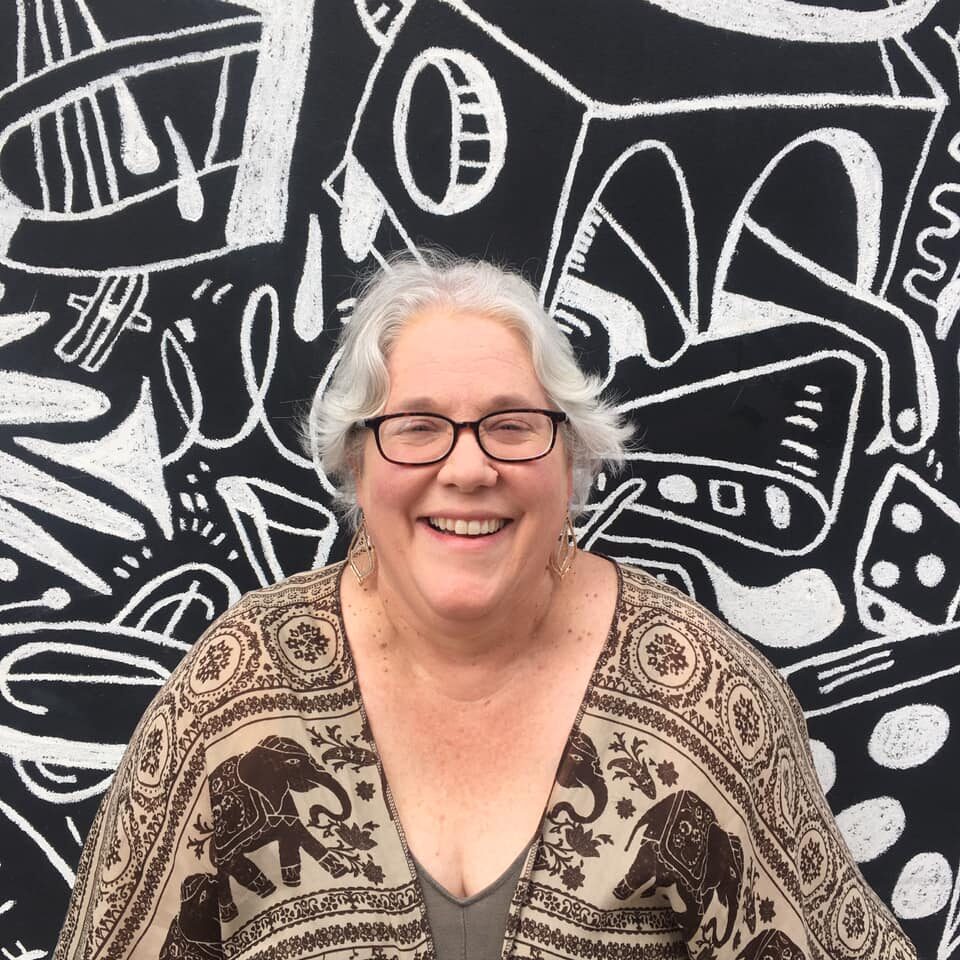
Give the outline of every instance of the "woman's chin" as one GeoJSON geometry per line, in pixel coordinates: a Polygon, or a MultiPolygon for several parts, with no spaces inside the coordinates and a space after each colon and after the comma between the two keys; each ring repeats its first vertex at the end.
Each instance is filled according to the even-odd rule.
{"type": "Polygon", "coordinates": [[[428,608],[435,617],[446,620],[462,622],[477,621],[493,617],[516,600],[499,570],[488,571],[446,569],[443,573],[422,582],[419,593],[428,608]]]}

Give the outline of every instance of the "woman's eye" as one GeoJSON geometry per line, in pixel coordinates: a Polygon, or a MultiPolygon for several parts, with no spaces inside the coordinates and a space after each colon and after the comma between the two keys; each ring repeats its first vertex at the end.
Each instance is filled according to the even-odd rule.
{"type": "Polygon", "coordinates": [[[517,421],[510,421],[496,424],[491,429],[492,432],[502,435],[513,435],[530,433],[532,428],[528,423],[517,421]]]}
{"type": "Polygon", "coordinates": [[[429,421],[411,421],[403,423],[400,427],[400,432],[409,433],[437,432],[439,428],[436,423],[429,421]]]}

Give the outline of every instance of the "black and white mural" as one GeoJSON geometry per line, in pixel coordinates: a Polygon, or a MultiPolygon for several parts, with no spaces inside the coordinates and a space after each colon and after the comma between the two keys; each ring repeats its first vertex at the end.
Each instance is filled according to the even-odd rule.
{"type": "Polygon", "coordinates": [[[623,475],[599,478],[577,526],[582,546],[638,563],[713,608],[780,667],[805,707],[821,782],[854,855],[928,960],[960,959],[960,741],[950,728],[960,711],[960,0],[614,0],[541,4],[488,0],[0,0],[0,949],[7,960],[44,958],[55,941],[85,832],[139,714],[204,626],[248,589],[343,556],[347,537],[331,508],[332,488],[299,446],[297,417],[336,365],[335,339],[351,313],[355,277],[394,250],[428,242],[522,267],[588,367],[600,374],[643,440],[623,475]]]}

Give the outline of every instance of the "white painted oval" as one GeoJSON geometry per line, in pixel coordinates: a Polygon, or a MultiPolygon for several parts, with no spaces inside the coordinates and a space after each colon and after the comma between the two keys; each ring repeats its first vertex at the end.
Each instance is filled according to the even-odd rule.
{"type": "Polygon", "coordinates": [[[837,815],[836,823],[854,858],[859,863],[868,862],[878,857],[892,846],[901,837],[906,825],[905,814],[902,805],[893,797],[883,796],[864,801],[849,807],[837,815]]]}
{"type": "Polygon", "coordinates": [[[836,780],[836,760],[834,752],[822,741],[815,739],[810,739],[809,744],[815,768],[823,793],[827,794],[834,785],[836,780]]]}
{"type": "Polygon", "coordinates": [[[916,574],[921,584],[928,588],[933,588],[939,585],[945,575],[946,569],[944,562],[940,556],[931,553],[923,556],[916,563],[916,574]]]}
{"type": "Polygon", "coordinates": [[[893,524],[899,529],[904,532],[913,533],[918,531],[922,525],[923,521],[923,515],[919,508],[913,504],[905,502],[900,502],[893,507],[891,515],[893,524]]]}
{"type": "Polygon", "coordinates": [[[881,560],[873,564],[871,568],[871,578],[876,586],[882,588],[888,588],[893,586],[898,582],[900,575],[899,567],[891,561],[881,560]]]}
{"type": "Polygon", "coordinates": [[[423,211],[446,216],[462,213],[482,201],[491,191],[504,165],[507,143],[507,127],[506,114],[497,84],[482,61],[464,50],[432,47],[417,56],[409,67],[401,85],[394,112],[393,133],[395,156],[401,180],[411,198],[423,211]],[[416,155],[415,145],[407,143],[407,127],[416,81],[424,72],[432,72],[447,89],[451,114],[450,179],[440,200],[436,200],[424,193],[418,186],[411,161],[416,155]],[[472,140],[486,143],[487,158],[483,160],[463,160],[465,118],[471,122],[472,140]],[[474,177],[479,168],[480,177],[474,177]]]}
{"type": "Polygon", "coordinates": [[[791,504],[788,494],[780,486],[770,485],[764,489],[765,498],[772,522],[777,529],[781,530],[789,528],[791,521],[791,504]]]}
{"type": "Polygon", "coordinates": [[[868,744],[868,751],[872,759],[881,766],[891,769],[903,770],[919,766],[931,759],[943,746],[949,734],[950,720],[948,713],[941,707],[931,704],[918,703],[905,706],[888,712],[882,716],[873,729],[868,744]]]}
{"type": "Polygon", "coordinates": [[[664,499],[681,504],[691,504],[696,501],[698,494],[696,483],[688,476],[681,474],[672,474],[661,479],[658,483],[658,491],[664,499]]]}
{"type": "Polygon", "coordinates": [[[893,891],[891,904],[897,916],[904,919],[917,919],[930,916],[940,911],[949,901],[953,883],[951,867],[943,855],[936,852],[919,853],[909,860],[902,870],[893,891]]]}

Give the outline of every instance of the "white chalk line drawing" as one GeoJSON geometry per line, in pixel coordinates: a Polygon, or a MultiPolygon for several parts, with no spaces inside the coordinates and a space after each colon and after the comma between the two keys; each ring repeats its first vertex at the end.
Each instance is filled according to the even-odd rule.
{"type": "Polygon", "coordinates": [[[65,362],[79,361],[80,368],[92,372],[100,370],[109,357],[124,330],[148,333],[152,328],[152,318],[144,312],[144,304],[149,291],[149,279],[147,274],[134,274],[127,276],[106,276],[101,278],[95,292],[89,295],[74,293],[68,295],[67,304],[80,312],[77,322],[64,335],[54,349],[56,354],[65,362]]]}
{"type": "Polygon", "coordinates": [[[28,336],[49,321],[50,313],[43,311],[32,311],[18,314],[0,314],[0,348],[28,336]]]}
{"type": "Polygon", "coordinates": [[[890,902],[895,914],[902,919],[919,919],[930,917],[944,909],[949,902],[953,885],[953,872],[947,859],[940,852],[926,851],[912,856],[900,871],[890,902]]]}
{"type": "Polygon", "coordinates": [[[163,467],[149,380],[143,377],[138,399],[131,413],[113,429],[97,440],[71,443],[56,442],[24,437],[13,438],[17,444],[35,454],[106,481],[149,510],[165,537],[169,540],[173,534],[170,503],[163,475],[163,467]]]}
{"type": "MultiPolygon", "coordinates": [[[[308,221],[308,231],[303,266],[296,294],[293,313],[293,328],[298,337],[305,342],[311,342],[317,338],[323,330],[324,322],[322,232],[317,214],[310,214],[308,221]]],[[[215,293],[213,302],[218,302],[215,293]]]]}
{"type": "Polygon", "coordinates": [[[490,193],[505,162],[507,143],[507,126],[505,110],[495,82],[481,61],[463,50],[430,48],[417,56],[410,65],[402,81],[393,118],[393,142],[401,180],[414,202],[425,211],[442,215],[461,213],[476,205],[490,193]],[[439,76],[447,91],[452,125],[450,140],[448,181],[443,197],[438,201],[422,192],[416,180],[407,143],[408,119],[415,83],[427,69],[439,76]]]}
{"type": "Polygon", "coordinates": [[[914,768],[928,762],[943,748],[949,735],[951,723],[948,712],[936,704],[924,703],[912,703],[887,712],[875,723],[867,745],[868,753],[873,761],[886,769],[903,770],[914,768]]]}
{"type": "Polygon", "coordinates": [[[213,164],[220,145],[222,127],[226,109],[230,67],[232,59],[229,55],[223,58],[220,74],[209,141],[204,156],[203,167],[208,167],[213,164]]]}
{"type": "Polygon", "coordinates": [[[273,531],[317,540],[312,566],[318,567],[324,564],[334,543],[338,529],[337,519],[329,509],[317,501],[291,492],[275,483],[257,477],[225,476],[218,479],[216,489],[226,506],[243,547],[246,558],[261,584],[265,586],[285,578],[291,571],[283,571],[272,538],[273,531]],[[308,511],[296,525],[272,519],[264,500],[265,496],[296,504],[308,511]],[[312,525],[308,519],[312,514],[320,519],[312,525]],[[248,529],[248,523],[252,527],[253,537],[248,529]]]}
{"type": "MultiPolygon", "coordinates": [[[[115,537],[134,541],[144,539],[147,531],[137,519],[7,453],[0,453],[3,469],[0,478],[0,542],[98,592],[109,594],[112,588],[102,578],[35,521],[9,502],[26,504],[49,515],[115,537]]],[[[152,510],[160,526],[172,532],[164,517],[165,488],[156,468],[158,463],[149,441],[156,443],[156,431],[146,382],[132,415],[101,440],[75,445],[63,444],[16,436],[13,441],[34,453],[82,470],[109,482],[152,510]]],[[[30,424],[84,422],[101,416],[111,408],[107,396],[95,388],[70,381],[10,371],[0,371],[0,424],[23,426],[30,424]]],[[[7,343],[32,332],[41,325],[40,315],[19,316],[0,324],[7,343]]]]}
{"type": "Polygon", "coordinates": [[[379,46],[384,45],[391,38],[393,30],[397,27],[397,17],[404,9],[412,4],[415,0],[366,0],[354,0],[358,15],[364,28],[372,40],[379,46]]]}
{"type": "MultiPolygon", "coordinates": [[[[944,245],[960,235],[960,215],[944,201],[960,197],[960,182],[946,181],[935,186],[926,199],[931,211],[940,218],[940,224],[926,227],[919,232],[914,243],[917,254],[929,266],[912,268],[903,279],[903,288],[914,300],[932,307],[936,312],[936,336],[941,340],[946,338],[960,309],[960,257],[949,279],[940,289],[935,297],[922,293],[917,286],[918,281],[935,286],[947,276],[948,268],[946,260],[935,252],[937,243],[944,245]]],[[[951,48],[960,76],[960,38],[948,34],[938,25],[934,31],[951,48]]],[[[946,148],[946,154],[955,163],[960,164],[960,132],[951,137],[946,148]]]]}
{"type": "Polygon", "coordinates": [[[951,634],[957,631],[956,623],[906,634],[875,637],[839,651],[813,656],[781,668],[780,672],[786,677],[814,674],[818,703],[806,702],[804,715],[809,718],[827,715],[861,704],[882,699],[960,673],[960,664],[955,662],[951,634]],[[937,641],[924,644],[925,663],[920,662],[910,648],[924,641],[937,641]],[[852,682],[856,693],[840,689],[852,682]],[[868,684],[856,682],[871,677],[868,684]]]}
{"type": "MultiPolygon", "coordinates": [[[[203,563],[186,563],[159,574],[136,591],[114,617],[112,623],[116,625],[129,625],[140,631],[146,629],[163,637],[174,638],[185,614],[191,606],[200,605],[206,621],[212,621],[216,615],[236,603],[240,597],[240,591],[232,578],[217,567],[203,563]],[[212,596],[211,586],[216,586],[218,595],[212,596]],[[201,579],[207,581],[206,587],[200,589],[201,579]]],[[[196,637],[186,635],[182,640],[189,645],[196,637]]]]}
{"type": "Polygon", "coordinates": [[[585,211],[567,255],[549,312],[554,316],[565,316],[565,307],[580,309],[602,320],[610,335],[608,382],[613,376],[617,361],[640,354],[651,366],[666,366],[677,360],[696,333],[699,321],[697,278],[699,272],[697,239],[693,206],[684,173],[670,147],[662,141],[644,140],[627,149],[607,170],[585,211]],[[654,261],[602,203],[603,194],[614,177],[626,168],[631,160],[650,150],[662,156],[678,187],[688,245],[687,289],[683,293],[684,303],[662,275],[654,261]],[[671,307],[675,319],[682,333],[682,338],[676,349],[666,357],[655,356],[649,348],[643,315],[638,305],[614,293],[592,284],[584,277],[586,260],[601,225],[610,230],[652,277],[671,307]]]}
{"type": "MultiPolygon", "coordinates": [[[[241,361],[244,384],[251,403],[243,424],[228,437],[210,438],[203,431],[204,401],[192,362],[179,339],[168,328],[161,337],[161,356],[166,386],[186,432],[176,448],[161,457],[164,466],[177,462],[194,447],[213,450],[227,449],[241,442],[252,434],[260,426],[277,453],[295,466],[313,471],[315,467],[311,460],[286,446],[277,435],[267,416],[264,403],[272,381],[278,356],[279,330],[279,296],[271,285],[260,285],[249,294],[244,308],[240,330],[241,361]],[[262,360],[262,368],[258,370],[258,359],[254,357],[253,336],[254,326],[260,316],[267,318],[267,354],[262,360]],[[177,388],[173,367],[174,362],[187,385],[187,397],[177,388]]],[[[318,473],[327,493],[334,493],[333,485],[318,473]]]]}
{"type": "MultiPolygon", "coordinates": [[[[239,599],[240,592],[232,578],[209,564],[188,563],[158,575],[140,588],[107,625],[78,619],[60,622],[0,623],[0,637],[19,642],[0,659],[0,695],[12,708],[40,717],[49,715],[49,708],[14,693],[17,685],[29,692],[50,684],[66,685],[143,686],[158,688],[165,682],[174,664],[195,639],[196,619],[192,611],[199,608],[200,622],[207,624],[239,599]],[[158,647],[164,659],[133,651],[158,647]],[[31,658],[43,658],[43,671],[28,668],[31,658]],[[96,642],[98,637],[109,638],[120,650],[96,642]],[[71,639],[67,642],[48,639],[62,633],[71,639]],[[187,634],[182,640],[177,637],[178,630],[187,634]],[[184,627],[188,613],[192,622],[184,627]]],[[[86,742],[26,732],[0,725],[0,753],[11,758],[23,785],[37,798],[53,804],[73,803],[99,794],[105,789],[124,749],[124,743],[86,742]],[[78,785],[76,773],[107,771],[107,776],[78,785]],[[39,773],[40,780],[27,768],[27,763],[39,773]],[[58,773],[48,770],[46,765],[57,766],[58,773]]]]}
{"type": "MultiPolygon", "coordinates": [[[[259,0],[242,5],[259,13],[153,35],[107,42],[80,0],[74,0],[81,8],[88,30],[87,49],[54,61],[51,53],[44,67],[28,75],[22,52],[26,39],[18,47],[20,71],[17,82],[0,91],[0,151],[18,129],[32,129],[37,158],[44,158],[39,130],[41,117],[52,115],[56,118],[65,195],[64,210],[53,210],[44,166],[37,164],[43,202],[38,210],[22,203],[0,184],[0,260],[34,272],[82,276],[97,272],[71,265],[18,263],[8,257],[10,241],[23,219],[54,222],[61,216],[74,221],[106,217],[174,190],[181,215],[188,221],[198,221],[203,214],[202,185],[204,177],[234,168],[235,178],[219,247],[181,257],[160,258],[148,266],[163,269],[195,262],[252,244],[281,241],[285,227],[289,171],[306,74],[313,5],[307,0],[259,0]],[[96,109],[91,114],[103,152],[110,202],[103,201],[90,158],[87,171],[91,209],[74,209],[73,173],[62,123],[63,109],[75,111],[84,161],[90,157],[83,104],[108,94],[115,96],[124,128],[121,140],[123,165],[132,173],[145,176],[159,168],[159,151],[126,84],[133,77],[216,59],[222,64],[211,129],[202,168],[197,170],[170,117],[164,124],[180,171],[174,182],[147,188],[121,199],[110,167],[114,160],[96,109]],[[246,110],[247,116],[240,155],[236,159],[215,161],[227,100],[229,61],[238,54],[255,54],[257,67],[246,110]],[[46,71],[69,71],[85,60],[108,60],[126,53],[107,75],[78,85],[49,101],[6,121],[3,117],[4,100],[11,102],[46,71]],[[260,27],[259,42],[229,42],[228,37],[252,26],[260,27]],[[209,50],[210,39],[222,35],[225,45],[209,50]],[[179,44],[183,52],[168,53],[179,44]]],[[[142,272],[148,263],[136,264],[116,264],[120,272],[142,272]]],[[[26,7],[19,5],[18,30],[25,37],[26,7]]]]}
{"type": "Polygon", "coordinates": [[[881,40],[901,36],[919,25],[928,15],[939,0],[910,0],[875,10],[851,10],[785,0],[727,0],[706,4],[693,0],[650,0],[657,6],[678,16],[720,29],[794,42],[829,43],[856,43],[881,40]]]}
{"type": "Polygon", "coordinates": [[[262,18],[263,32],[258,54],[258,67],[251,92],[240,160],[226,227],[227,245],[236,248],[263,242],[276,242],[283,238],[288,202],[288,178],[307,71],[314,5],[313,0],[242,0],[241,6],[256,10],[262,18]]]}
{"type": "MultiPolygon", "coordinates": [[[[29,949],[25,947],[22,941],[17,940],[16,943],[17,954],[12,953],[5,948],[0,948],[0,951],[7,960],[40,960],[47,955],[47,951],[40,949],[29,949]]],[[[0,909],[0,914],[4,911],[0,909]]]]}
{"type": "MultiPolygon", "coordinates": [[[[649,396],[627,400],[617,407],[624,412],[649,411],[652,417],[658,405],[720,387],[762,378],[816,363],[825,359],[845,361],[850,366],[853,380],[850,410],[840,412],[840,417],[849,413],[846,429],[830,475],[824,475],[818,484],[811,482],[818,475],[811,468],[791,460],[780,459],[774,464],[754,463],[746,464],[686,453],[682,450],[663,453],[644,451],[629,453],[628,459],[637,465],[675,464],[679,473],[687,472],[703,477],[712,471],[726,477],[757,485],[757,478],[763,478],[764,496],[772,529],[767,540],[736,531],[735,527],[704,514],[698,515],[680,511],[681,501],[664,496],[656,503],[634,501],[628,508],[638,513],[667,518],[700,531],[712,533],[752,548],[779,556],[804,555],[822,543],[834,525],[840,506],[852,455],[865,375],[865,361],[844,351],[823,351],[742,371],[735,371],[649,396]],[[774,535],[791,527],[791,509],[786,495],[788,490],[801,495],[804,501],[814,505],[822,518],[818,524],[804,531],[804,541],[788,546],[781,533],[778,540],[774,535]]],[[[717,503],[723,502],[714,486],[711,491],[715,514],[717,503]]],[[[744,512],[738,509],[730,515],[738,516],[744,512]]],[[[665,468],[653,466],[659,472],[665,468]]],[[[742,489],[736,493],[739,501],[742,489]]]]}
{"type": "MultiPolygon", "coordinates": [[[[68,888],[72,888],[75,881],[75,873],[62,857],[42,834],[31,825],[28,820],[0,798],[0,812],[7,820],[36,845],[39,850],[66,883],[68,888]]],[[[45,956],[45,952],[41,952],[39,956],[45,956]]]]}
{"type": "Polygon", "coordinates": [[[400,220],[388,204],[371,177],[354,157],[345,157],[324,182],[324,190],[340,208],[339,229],[341,246],[349,258],[358,264],[371,255],[381,267],[389,269],[385,254],[388,250],[380,251],[375,242],[384,222],[389,223],[402,239],[408,252],[419,257],[417,245],[404,229],[400,220]]]}
{"type": "Polygon", "coordinates": [[[177,184],[176,188],[177,206],[181,217],[186,221],[197,222],[202,218],[205,206],[204,196],[197,170],[190,155],[189,150],[182,136],[169,116],[164,116],[164,125],[176,159],[177,175],[177,184]]]}
{"type": "Polygon", "coordinates": [[[888,471],[881,482],[869,507],[863,532],[857,546],[853,577],[860,619],[869,628],[885,634],[896,634],[954,625],[960,610],[960,577],[957,570],[947,568],[944,558],[952,562],[957,555],[955,545],[960,542],[960,505],[928,483],[918,474],[901,464],[895,464],[888,471]],[[897,541],[898,553],[890,558],[876,542],[885,540],[895,529],[908,534],[916,532],[922,524],[937,529],[937,539],[931,542],[927,533],[922,550],[934,546],[938,552],[912,558],[902,556],[903,546],[897,541]],[[926,590],[918,596],[920,601],[930,599],[929,607],[922,612],[901,602],[897,594],[890,591],[899,581],[901,568],[909,589],[912,585],[912,573],[926,590]],[[895,567],[896,575],[886,578],[874,575],[874,569],[881,562],[895,567]]]}
{"type": "MultiPolygon", "coordinates": [[[[156,145],[146,130],[142,116],[124,80],[183,63],[194,63],[257,50],[256,43],[242,43],[219,50],[199,50],[179,56],[162,56],[155,61],[135,62],[120,68],[114,73],[64,93],[49,103],[37,107],[20,117],[0,134],[0,144],[26,122],[32,124],[50,111],[60,111],[71,106],[75,100],[106,91],[114,93],[119,101],[120,117],[123,127],[122,160],[125,168],[136,175],[154,172],[160,161],[156,145]]],[[[105,51],[134,51],[139,47],[163,50],[173,41],[236,32],[237,27],[261,25],[262,21],[258,16],[234,18],[168,32],[124,38],[108,42],[103,40],[78,53],[63,58],[19,78],[16,82],[0,90],[0,101],[48,74],[89,61],[103,59],[105,51]]]]}
{"type": "MultiPolygon", "coordinates": [[[[834,584],[825,571],[813,568],[797,570],[775,583],[763,586],[749,586],[736,580],[700,550],[688,545],[641,536],[616,535],[609,529],[624,512],[633,508],[646,487],[645,481],[634,478],[621,484],[593,509],[589,518],[578,531],[578,538],[586,550],[596,544],[603,553],[620,557],[634,556],[638,548],[672,551],[690,557],[703,569],[714,591],[720,613],[730,625],[759,643],[772,647],[798,648],[818,643],[831,634],[843,621],[845,609],[834,584]]],[[[678,573],[684,582],[693,583],[689,573],[684,570],[678,573]]]]}
{"type": "MultiPolygon", "coordinates": [[[[905,454],[920,450],[933,434],[939,419],[939,400],[932,355],[917,321],[870,290],[878,267],[879,231],[882,178],[877,156],[863,138],[849,130],[824,127],[796,139],[777,153],[748,190],[730,227],[718,262],[709,333],[718,337],[743,334],[745,315],[752,329],[760,329],[766,323],[804,322],[804,312],[777,311],[774,304],[759,305],[753,299],[726,291],[727,276],[742,235],[746,230],[777,254],[795,264],[823,284],[898,322],[907,336],[899,351],[892,349],[893,343],[871,347],[881,361],[885,428],[867,447],[870,453],[892,446],[905,454]],[[813,142],[832,148],[844,165],[857,200],[857,274],[855,282],[842,277],[789,246],[753,219],[749,212],[757,196],[775,169],[795,150],[813,142]],[[912,361],[908,375],[900,374],[898,398],[909,392],[911,397],[902,408],[894,409],[891,365],[898,364],[903,345],[907,345],[912,361]]],[[[862,343],[881,335],[879,330],[871,329],[869,336],[846,325],[821,317],[808,321],[829,326],[862,343]]]]}
{"type": "MultiPolygon", "coordinates": [[[[792,108],[821,110],[831,107],[887,107],[898,109],[940,110],[947,102],[946,96],[924,66],[922,70],[926,79],[933,82],[934,98],[919,96],[900,97],[890,94],[807,93],[801,94],[738,94],[643,101],[642,97],[634,99],[628,104],[615,104],[597,100],[580,89],[559,71],[506,34],[502,28],[485,18],[470,7],[467,0],[437,0],[454,10],[488,37],[527,65],[546,81],[589,110],[595,119],[618,119],[641,116],[656,116],[726,110],[792,108]]],[[[888,36],[894,45],[912,53],[898,30],[888,36]]],[[[358,104],[356,115],[360,116],[369,97],[370,82],[358,104]]],[[[384,53],[390,47],[387,43],[371,72],[371,78],[375,76],[384,53]]],[[[354,138],[350,137],[347,146],[348,153],[352,153],[354,138]]],[[[932,6],[938,0],[923,0],[932,6]]],[[[700,9],[703,5],[691,0],[700,9]]],[[[870,42],[865,38],[857,42],[870,42]]]]}
{"type": "MultiPolygon", "coordinates": [[[[811,416],[809,418],[806,413],[798,414],[798,418],[802,417],[810,422],[797,422],[791,425],[810,433],[814,435],[819,427],[819,422],[811,416]],[[814,423],[814,427],[810,427],[810,423],[814,423]]],[[[374,3],[370,3],[370,8],[373,12],[372,16],[376,16],[379,11],[379,19],[385,19],[389,11],[383,12],[382,8],[386,5],[382,4],[378,7],[374,3]]],[[[652,558],[655,562],[656,550],[659,545],[658,543],[651,543],[650,546],[653,551],[653,556],[652,558]]],[[[799,450],[793,450],[791,454],[797,454],[797,461],[805,459],[799,450]]],[[[871,661],[863,666],[869,666],[876,661],[871,661]]],[[[390,214],[388,210],[385,214],[389,219],[390,214]]],[[[679,570],[683,570],[679,565],[675,565],[679,570]]],[[[161,616],[161,612],[157,610],[157,616],[161,616]]],[[[227,82],[223,80],[223,73],[221,73],[222,82],[227,82]]],[[[224,63],[225,65],[228,58],[225,58],[224,63]]],[[[357,168],[362,170],[358,163],[357,168]]],[[[363,1],[358,0],[358,5],[363,1]]],[[[363,254],[365,256],[371,254],[363,254]]],[[[896,90],[893,91],[896,95],[896,90]]],[[[676,549],[680,549],[678,546],[676,549]]],[[[692,586],[692,580],[690,582],[692,586]]],[[[365,176],[365,171],[363,171],[365,176]]]]}

